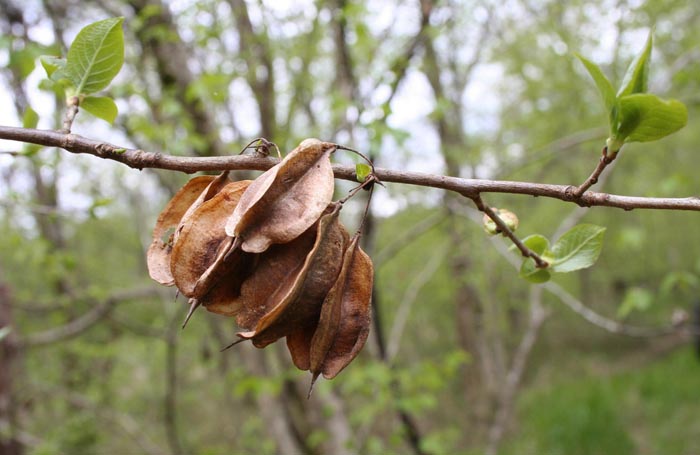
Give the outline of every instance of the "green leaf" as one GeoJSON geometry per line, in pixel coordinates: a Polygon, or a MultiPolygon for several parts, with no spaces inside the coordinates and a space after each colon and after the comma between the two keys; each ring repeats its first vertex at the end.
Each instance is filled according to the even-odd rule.
{"type": "Polygon", "coordinates": [[[364,163],[360,163],[356,164],[356,177],[358,182],[363,183],[371,173],[372,171],[371,167],[368,165],[364,163]]]}
{"type": "Polygon", "coordinates": [[[56,81],[53,77],[57,70],[63,70],[67,64],[65,59],[53,56],[42,55],[40,57],[40,61],[49,78],[56,81]]]}
{"type": "Polygon", "coordinates": [[[23,116],[22,124],[23,128],[36,128],[38,124],[39,118],[38,114],[31,107],[27,107],[23,116]]]}
{"type": "Polygon", "coordinates": [[[552,254],[553,258],[552,267],[552,271],[560,273],[565,273],[589,267],[595,263],[601,251],[604,233],[606,228],[590,224],[582,224],[574,227],[568,231],[556,242],[552,248],[552,254]]]}
{"type": "Polygon", "coordinates": [[[529,236],[522,240],[523,244],[535,253],[541,256],[545,254],[549,247],[549,240],[545,237],[539,234],[535,234],[529,236]]]}
{"type": "Polygon", "coordinates": [[[599,66],[577,53],[576,56],[583,64],[593,79],[598,89],[600,95],[604,103],[606,110],[610,115],[616,102],[616,97],[614,89],[611,83],[603,73],[599,66]]]}
{"type": "Polygon", "coordinates": [[[85,27],[79,32],[68,51],[66,65],[62,71],[75,87],[77,94],[90,94],[106,88],[120,70],[124,60],[124,47],[123,32],[121,27],[124,17],[106,19],[93,23],[85,27]]]}
{"type": "Polygon", "coordinates": [[[110,97],[100,97],[88,96],[83,99],[80,104],[80,107],[97,117],[102,119],[112,124],[116,118],[118,111],[116,104],[110,97]]]}
{"type": "Polygon", "coordinates": [[[648,70],[652,47],[653,37],[653,29],[649,33],[644,49],[637,55],[628,68],[620,88],[617,94],[618,97],[639,93],[645,93],[647,89],[648,74],[648,70]]]}
{"type": "Polygon", "coordinates": [[[633,311],[644,311],[650,308],[653,303],[654,297],[648,290],[638,287],[634,287],[629,289],[626,293],[622,303],[618,308],[617,315],[618,318],[625,318],[633,311]]]}
{"type": "Polygon", "coordinates": [[[647,142],[660,139],[681,129],[687,122],[687,107],[678,100],[663,100],[655,95],[649,94],[634,94],[620,98],[620,123],[616,132],[617,139],[627,142],[647,142]]]}
{"type": "Polygon", "coordinates": [[[551,276],[549,269],[543,269],[537,268],[535,261],[531,258],[526,258],[523,262],[520,269],[519,274],[521,277],[533,283],[542,283],[546,282],[550,280],[551,276]]]}

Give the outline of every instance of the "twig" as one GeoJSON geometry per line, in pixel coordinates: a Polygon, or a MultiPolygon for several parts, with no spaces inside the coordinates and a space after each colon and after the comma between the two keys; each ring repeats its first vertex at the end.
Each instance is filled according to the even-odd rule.
{"type": "Polygon", "coordinates": [[[425,265],[411,280],[402,296],[400,305],[396,312],[387,343],[386,351],[387,362],[391,364],[398,353],[401,341],[404,339],[403,334],[412,307],[416,301],[419,293],[424,286],[434,275],[438,268],[444,261],[446,253],[450,250],[443,245],[437,252],[433,253],[431,258],[425,265]]]}
{"type": "Polygon", "coordinates": [[[657,327],[642,327],[625,324],[619,322],[608,318],[599,314],[574,297],[558,284],[554,282],[550,281],[544,284],[545,289],[559,298],[563,304],[592,324],[611,333],[642,338],[654,337],[668,335],[679,330],[679,327],[672,325],[657,327]]]}
{"type": "Polygon", "coordinates": [[[387,245],[372,256],[375,269],[379,269],[390,260],[404,248],[415,240],[435,227],[447,219],[443,210],[432,214],[422,219],[404,230],[387,245]]]}
{"type": "Polygon", "coordinates": [[[607,146],[602,149],[602,155],[596,167],[591,175],[586,180],[586,181],[579,186],[571,193],[573,198],[578,199],[592,186],[597,183],[600,176],[606,167],[613,162],[617,155],[617,152],[612,154],[608,154],[607,146]]]}
{"type": "Polygon", "coordinates": [[[512,364],[506,376],[504,384],[500,394],[498,407],[488,434],[488,444],[485,454],[490,455],[495,455],[506,431],[512,414],[514,401],[527,365],[527,361],[540,333],[542,326],[549,314],[542,305],[542,288],[538,286],[530,286],[530,315],[527,329],[514,353],[512,364]]]}
{"type": "Polygon", "coordinates": [[[63,133],[68,134],[71,132],[72,126],[79,109],[80,99],[76,96],[72,96],[67,102],[67,108],[63,120],[63,125],[60,131],[63,133]]]}
{"type": "Polygon", "coordinates": [[[180,455],[184,453],[178,430],[177,405],[177,358],[178,338],[177,334],[179,314],[176,314],[172,319],[168,327],[166,335],[165,380],[165,392],[163,399],[164,418],[163,423],[165,427],[166,437],[169,447],[173,455],[180,455]]]}
{"type": "Polygon", "coordinates": [[[75,406],[89,411],[97,417],[112,424],[104,425],[104,428],[110,428],[120,427],[138,446],[142,453],[153,455],[163,455],[168,453],[157,445],[149,436],[145,431],[148,427],[137,421],[130,415],[94,402],[86,396],[64,388],[34,382],[31,384],[48,397],[60,397],[75,406]]]}
{"type": "MultiPolygon", "coordinates": [[[[432,174],[376,168],[375,176],[381,181],[436,188],[457,192],[468,197],[481,193],[503,193],[527,195],[552,198],[588,207],[595,206],[615,207],[627,210],[641,209],[700,211],[700,197],[670,198],[660,198],[627,196],[587,191],[578,198],[573,197],[571,186],[525,182],[478,179],[469,179],[432,174]]],[[[67,134],[54,131],[0,126],[0,139],[4,139],[62,148],[70,153],[82,153],[120,162],[134,169],[154,168],[193,173],[200,171],[243,170],[266,170],[278,163],[278,159],[244,155],[235,156],[195,157],[175,156],[116,146],[111,144],[73,134],[67,134]]],[[[355,170],[353,166],[333,165],[336,178],[355,181],[355,170]]]]}
{"type": "MultiPolygon", "coordinates": [[[[560,302],[592,324],[611,333],[642,338],[664,336],[680,330],[682,327],[671,325],[656,327],[645,327],[628,325],[608,318],[596,312],[577,299],[555,282],[550,281],[542,285],[546,290],[558,297],[560,302]]],[[[503,241],[497,237],[491,237],[492,243],[498,252],[517,270],[520,266],[520,262],[512,253],[503,241]]],[[[481,223],[481,217],[475,209],[464,206],[470,219],[477,223],[481,223]]]]}
{"type": "Polygon", "coordinates": [[[520,251],[523,257],[527,258],[529,257],[533,259],[538,268],[546,268],[549,264],[545,261],[536,253],[526,246],[514,233],[492,208],[486,204],[478,194],[476,196],[470,197],[474,202],[478,209],[487,215],[498,226],[498,232],[509,238],[520,251]]]}
{"type": "Polygon", "coordinates": [[[71,321],[64,325],[29,335],[19,340],[19,346],[24,346],[33,347],[45,345],[75,337],[90,328],[110,313],[116,304],[124,300],[140,298],[156,294],[160,291],[151,287],[146,288],[139,288],[122,292],[109,297],[100,303],[94,306],[90,311],[71,321]]]}

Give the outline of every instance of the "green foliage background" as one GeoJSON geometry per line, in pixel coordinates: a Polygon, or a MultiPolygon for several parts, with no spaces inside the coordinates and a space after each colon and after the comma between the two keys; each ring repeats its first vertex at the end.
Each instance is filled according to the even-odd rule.
{"type": "MultiPolygon", "coordinates": [[[[202,312],[182,331],[178,330],[186,305],[148,279],[143,253],[159,210],[188,176],[158,171],[133,171],[116,164],[51,149],[25,149],[25,157],[0,156],[0,280],[9,290],[14,336],[19,342],[74,321],[111,298],[116,299],[104,318],[72,337],[25,347],[12,369],[16,424],[25,436],[27,453],[283,453],[266,410],[281,411],[308,453],[330,453],[334,434],[327,421],[341,417],[351,432],[348,449],[355,453],[406,453],[412,450],[401,413],[416,421],[425,453],[483,454],[505,375],[527,326],[532,290],[484,233],[472,207],[433,191],[401,185],[379,188],[369,249],[375,259],[379,320],[391,351],[390,361],[379,360],[375,329],[362,355],[333,382],[320,381],[311,400],[301,399],[310,379],[291,365],[282,342],[268,349],[217,352],[236,332],[232,321],[202,312]],[[495,384],[483,380],[480,360],[466,339],[476,333],[492,355],[495,384]],[[467,289],[478,297],[477,324],[465,324],[462,300],[467,289]],[[420,235],[410,236],[421,223],[432,226],[420,235]]],[[[148,150],[179,155],[235,154],[250,138],[265,134],[287,151],[306,136],[334,140],[373,154],[379,166],[483,177],[565,184],[580,184],[595,166],[607,134],[607,115],[585,70],[572,52],[590,57],[617,86],[630,60],[641,48],[651,25],[656,29],[649,84],[655,94],[684,101],[689,111],[688,127],[660,142],[626,145],[599,190],[626,195],[681,197],[698,194],[697,157],[700,74],[700,12],[693,1],[651,0],[640,2],[573,1],[452,2],[438,4],[413,53],[406,56],[420,23],[420,5],[401,2],[315,2],[285,9],[269,2],[121,0],[117,2],[67,2],[65,6],[6,4],[24,13],[22,25],[11,13],[0,19],[3,93],[12,102],[17,126],[30,107],[39,113],[41,128],[58,128],[66,102],[45,79],[39,55],[63,55],[81,26],[106,17],[124,16],[125,66],[104,94],[116,99],[120,113],[112,127],[81,111],[74,132],[148,150]],[[343,22],[351,77],[345,76],[335,35],[338,21],[343,22]],[[253,31],[244,32],[243,9],[248,11],[253,31]]],[[[685,339],[677,336],[637,338],[611,334],[589,323],[546,292],[542,302],[549,315],[532,350],[501,453],[593,454],[684,454],[700,452],[700,364],[685,339]]],[[[555,281],[591,309],[611,319],[638,326],[667,327],[675,314],[690,314],[700,291],[698,213],[633,211],[594,208],[584,212],[580,221],[608,227],[603,250],[595,268],[555,277],[555,281]]],[[[509,195],[485,195],[490,204],[519,214],[521,239],[535,233],[553,239],[561,221],[578,209],[563,202],[509,195]]],[[[345,212],[347,224],[357,223],[360,203],[345,212]]]]}

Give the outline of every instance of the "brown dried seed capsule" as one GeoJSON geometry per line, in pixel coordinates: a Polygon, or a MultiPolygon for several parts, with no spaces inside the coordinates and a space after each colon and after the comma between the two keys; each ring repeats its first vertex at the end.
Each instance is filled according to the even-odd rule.
{"type": "Polygon", "coordinates": [[[214,179],[214,176],[198,176],[188,181],[172,198],[160,214],[153,231],[152,241],[147,253],[147,262],[149,273],[152,279],[164,285],[171,286],[175,283],[170,270],[170,261],[174,240],[174,234],[183,217],[191,206],[214,179]]]}
{"type": "Polygon", "coordinates": [[[288,274],[269,298],[270,305],[265,305],[270,310],[258,320],[253,331],[238,333],[239,337],[252,339],[254,346],[261,348],[286,336],[304,326],[312,326],[318,318],[324,298],[336,280],[342,263],[342,255],[349,236],[339,221],[340,204],[331,204],[328,212],[320,218],[313,247],[306,256],[303,263],[293,274],[288,274]]]}
{"type": "Polygon", "coordinates": [[[240,203],[233,212],[226,225],[226,231],[229,236],[240,238],[241,247],[245,252],[260,253],[264,251],[272,244],[287,243],[300,235],[316,222],[331,201],[334,188],[334,178],[329,156],[335,149],[336,145],[314,139],[306,139],[283,160],[256,179],[242,197],[240,203]]]}
{"type": "Polygon", "coordinates": [[[369,332],[371,320],[371,301],[373,278],[373,268],[371,260],[360,248],[358,243],[359,235],[355,235],[346,250],[341,271],[336,282],[324,301],[318,326],[311,341],[310,356],[310,370],[314,376],[314,382],[320,373],[327,379],[332,379],[355,358],[364,345],[369,332]]]}
{"type": "MultiPolygon", "coordinates": [[[[184,220],[179,229],[179,236],[173,248],[171,258],[171,270],[175,283],[182,294],[188,297],[200,298],[206,295],[211,289],[198,285],[202,276],[218,259],[229,237],[225,234],[224,227],[227,217],[239,202],[241,196],[251,181],[229,182],[209,199],[205,201],[189,214],[188,218],[184,220]]],[[[229,262],[220,266],[218,272],[221,276],[231,273],[235,270],[235,262],[229,262]]]]}

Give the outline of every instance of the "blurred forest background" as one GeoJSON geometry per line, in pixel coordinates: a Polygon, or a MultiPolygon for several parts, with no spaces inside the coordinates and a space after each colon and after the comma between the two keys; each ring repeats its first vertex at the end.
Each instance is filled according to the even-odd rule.
{"type": "MultiPolygon", "coordinates": [[[[2,453],[51,454],[345,454],[352,453],[479,454],[700,454],[700,364],[692,345],[693,304],[700,299],[698,213],[582,209],[559,201],[496,194],[484,195],[491,206],[508,208],[520,215],[520,237],[537,232],[554,239],[577,221],[608,226],[603,252],[594,268],[560,277],[544,285],[531,285],[517,276],[518,257],[502,239],[485,236],[478,212],[466,201],[435,190],[394,184],[376,190],[365,247],[375,264],[374,326],[365,350],[335,381],[318,381],[313,397],[306,399],[310,376],[293,368],[283,342],[259,351],[246,343],[220,354],[237,329],[231,320],[202,311],[181,331],[186,304],[148,279],[144,254],[157,213],[189,176],[171,172],[130,169],[120,164],[45,148],[30,156],[0,155],[0,439],[2,453]]],[[[579,52],[600,64],[616,84],[655,25],[650,88],[661,96],[681,99],[689,108],[689,126],[662,142],[628,145],[594,190],[630,195],[682,197],[699,194],[697,146],[700,141],[700,8],[695,0],[449,1],[98,0],[0,0],[0,124],[20,126],[29,106],[40,114],[40,128],[59,129],[66,101],[45,90],[38,55],[63,55],[80,27],[106,17],[125,16],[126,64],[109,90],[121,110],[115,126],[79,113],[74,133],[162,153],[199,156],[236,154],[252,137],[265,136],[287,152],[306,136],[342,143],[373,155],[377,166],[460,176],[580,184],[594,168],[606,136],[605,119],[595,87],[572,52],[579,52]]],[[[342,213],[353,226],[362,209],[360,202],[342,213]]],[[[4,142],[2,151],[22,151],[21,144],[4,142]]],[[[338,195],[351,187],[339,182],[338,195]]]]}

